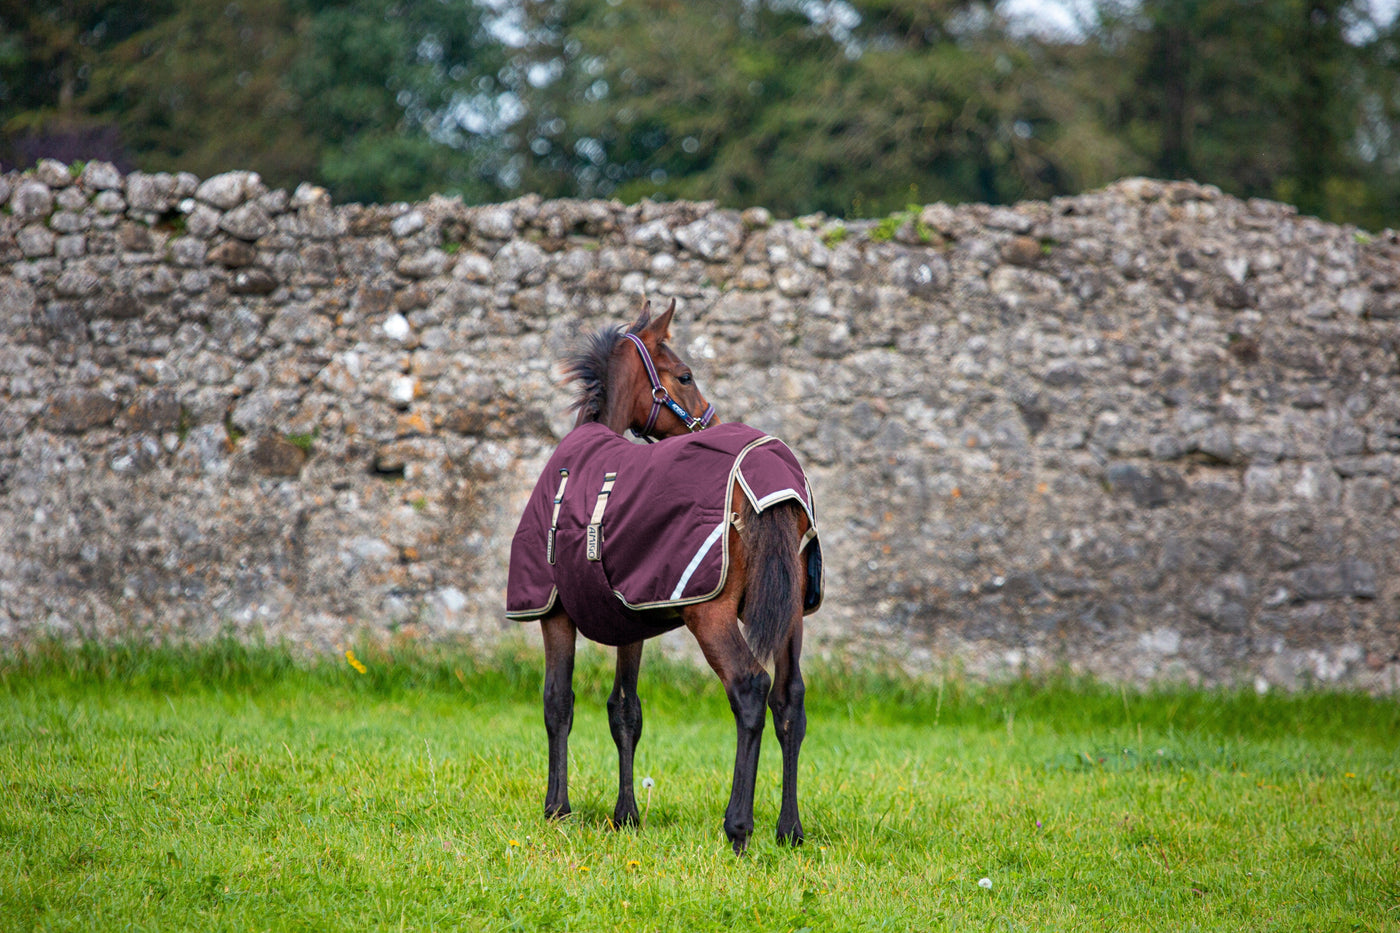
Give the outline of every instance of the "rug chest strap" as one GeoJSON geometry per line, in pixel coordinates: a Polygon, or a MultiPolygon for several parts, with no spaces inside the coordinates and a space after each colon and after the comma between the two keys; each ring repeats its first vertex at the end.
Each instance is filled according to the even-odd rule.
{"type": "Polygon", "coordinates": [[[567,469],[561,469],[559,486],[553,501],[553,513],[547,539],[547,560],[550,565],[555,564],[555,548],[556,530],[562,503],[569,474],[567,469]]]}
{"type": "Polygon", "coordinates": [[[601,525],[605,509],[616,479],[616,472],[605,473],[604,482],[597,498],[590,522],[587,527],[586,548],[586,556],[589,561],[601,561],[602,534],[601,525]]]}

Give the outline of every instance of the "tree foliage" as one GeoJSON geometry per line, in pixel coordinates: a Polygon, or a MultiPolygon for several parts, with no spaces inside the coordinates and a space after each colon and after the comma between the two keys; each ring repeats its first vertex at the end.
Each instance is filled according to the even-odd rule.
{"type": "Polygon", "coordinates": [[[145,169],[171,171],[188,170],[205,177],[236,165],[256,169],[276,178],[308,177],[315,172],[318,142],[301,121],[301,102],[283,78],[296,59],[298,20],[281,0],[188,0],[169,15],[111,45],[87,71],[81,101],[92,114],[119,127],[123,141],[145,169]]]}
{"type": "Polygon", "coordinates": [[[47,4],[0,0],[0,156],[13,165],[46,154],[113,158],[128,167],[191,170],[203,175],[235,167],[255,167],[274,185],[314,178],[345,200],[407,199],[442,190],[485,201],[519,194],[715,199],[734,206],[761,204],[783,214],[879,215],[914,201],[1010,200],[1078,191],[1130,174],[1196,178],[1238,194],[1288,199],[1307,211],[1376,228],[1400,220],[1400,25],[1373,20],[1369,0],[1098,0],[1080,35],[1054,37],[1026,30],[992,0],[282,0],[61,0],[47,4]]]}
{"type": "Polygon", "coordinates": [[[67,154],[69,158],[103,157],[151,170],[189,170],[204,176],[233,168],[255,168],[275,185],[317,179],[342,199],[385,200],[456,191],[477,199],[498,195],[498,187],[482,179],[492,146],[456,126],[457,103],[475,79],[494,73],[501,49],[482,29],[483,12],[467,0],[448,3],[435,0],[194,0],[170,5],[67,0],[52,8],[16,0],[0,0],[0,99],[14,116],[4,121],[0,156],[17,163],[53,153],[54,141],[72,136],[74,126],[107,140],[109,150],[67,154]]]}
{"type": "Polygon", "coordinates": [[[1284,199],[1311,213],[1377,222],[1386,214],[1394,224],[1399,206],[1383,192],[1393,188],[1397,166],[1395,144],[1369,115],[1392,114],[1400,100],[1394,66],[1395,24],[1384,27],[1370,19],[1369,5],[1348,0],[1277,0],[1268,4],[1241,0],[1180,0],[1170,3],[1118,2],[1104,3],[1104,26],[1096,37],[1101,60],[1091,70],[1105,75],[1114,60],[1127,64],[1114,95],[1121,102],[1108,128],[1126,140],[1153,175],[1211,180],[1238,194],[1284,199]]]}
{"type": "Polygon", "coordinates": [[[532,30],[518,91],[530,114],[517,148],[526,184],[542,191],[718,199],[729,204],[765,204],[787,212],[880,213],[917,199],[1004,200],[1053,194],[1099,178],[1121,149],[1095,128],[1089,112],[1068,90],[1074,55],[1012,38],[987,4],[961,1],[936,3],[887,0],[865,4],[843,23],[836,11],[815,18],[811,5],[735,1],[707,4],[588,1],[553,6],[532,30]],[[1087,145],[1065,146],[1068,136],[1093,136],[1087,145]],[[1047,73],[1063,75],[1064,81],[1042,80],[1047,73]]]}
{"type": "Polygon", "coordinates": [[[34,3],[29,0],[0,0],[0,130],[4,135],[0,156],[14,162],[28,162],[45,155],[71,158],[82,152],[121,159],[121,149],[113,126],[90,111],[81,98],[89,76],[115,45],[171,14],[172,4],[160,2],[80,0],[34,3]]]}
{"type": "Polygon", "coordinates": [[[337,2],[307,2],[302,48],[287,82],[301,104],[305,130],[324,143],[317,166],[319,178],[342,198],[357,200],[393,200],[420,197],[429,192],[458,193],[477,201],[498,194],[489,176],[496,161],[491,140],[468,130],[478,86],[493,86],[502,50],[484,31],[481,10],[465,0],[413,2],[402,0],[344,0],[337,2]]]}

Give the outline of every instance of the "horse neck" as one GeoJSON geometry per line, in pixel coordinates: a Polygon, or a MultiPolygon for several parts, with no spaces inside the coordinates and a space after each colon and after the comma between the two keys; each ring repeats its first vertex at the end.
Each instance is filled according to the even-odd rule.
{"type": "Polygon", "coordinates": [[[639,433],[650,410],[650,385],[633,350],[629,356],[625,351],[632,350],[630,343],[624,343],[623,355],[615,357],[609,372],[605,403],[596,420],[614,432],[620,435],[632,428],[639,433]],[[641,407],[638,399],[642,396],[646,396],[645,411],[639,416],[638,412],[641,407]]]}
{"type": "MultiPolygon", "coordinates": [[[[603,425],[615,433],[621,435],[625,433],[628,429],[633,427],[632,419],[627,417],[622,417],[610,416],[605,413],[594,420],[595,422],[603,425]]],[[[640,426],[637,426],[637,431],[640,432],[640,426]]]]}

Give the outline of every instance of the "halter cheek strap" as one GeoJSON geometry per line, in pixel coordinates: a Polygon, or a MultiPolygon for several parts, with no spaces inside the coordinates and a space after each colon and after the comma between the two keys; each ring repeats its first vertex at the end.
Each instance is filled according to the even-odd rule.
{"type": "Polygon", "coordinates": [[[649,435],[654,428],[663,404],[676,415],[691,432],[705,428],[715,416],[715,408],[711,403],[698,419],[693,416],[674,400],[661,382],[651,357],[642,340],[634,334],[627,333],[623,335],[634,344],[638,351],[649,378],[652,389],[653,404],[647,421],[642,432],[644,436],[649,435]]]}

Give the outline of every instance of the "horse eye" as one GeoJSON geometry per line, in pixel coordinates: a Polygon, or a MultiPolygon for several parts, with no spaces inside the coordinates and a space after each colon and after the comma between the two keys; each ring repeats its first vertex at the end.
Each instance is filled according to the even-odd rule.
{"type": "Polygon", "coordinates": [[[683,373],[678,378],[679,383],[684,386],[690,386],[693,382],[693,377],[691,373],[683,373]]]}

